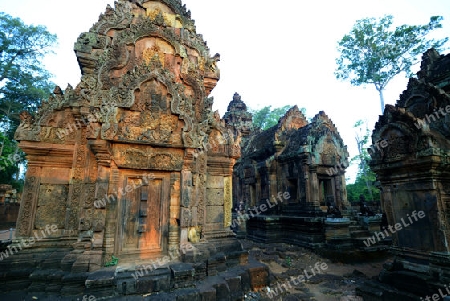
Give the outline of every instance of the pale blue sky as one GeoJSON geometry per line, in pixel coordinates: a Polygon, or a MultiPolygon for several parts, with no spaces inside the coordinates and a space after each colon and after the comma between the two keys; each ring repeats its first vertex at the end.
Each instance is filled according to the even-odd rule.
{"type": "MultiPolygon", "coordinates": [[[[432,15],[444,15],[444,28],[435,32],[438,37],[450,36],[450,0],[376,0],[306,1],[284,0],[273,1],[259,0],[183,0],[196,22],[197,30],[207,41],[213,56],[217,51],[222,55],[219,64],[221,79],[212,94],[215,100],[214,109],[218,109],[222,116],[235,91],[240,94],[250,108],[259,108],[266,105],[277,107],[289,104],[306,108],[309,118],[323,109],[335,124],[348,147],[351,157],[356,154],[353,124],[359,119],[366,119],[372,128],[380,113],[378,94],[373,87],[352,87],[349,83],[336,81],[334,74],[337,42],[349,31],[356,20],[366,17],[378,17],[392,13],[396,24],[426,24],[432,15]]],[[[72,1],[50,0],[0,0],[0,11],[19,17],[27,23],[46,25],[50,31],[58,35],[60,46],[55,50],[56,54],[48,57],[44,63],[55,76],[54,81],[64,89],[68,83],[76,87],[81,76],[73,50],[73,44],[81,32],[88,31],[92,24],[96,22],[108,3],[114,6],[113,0],[82,0],[72,1]]],[[[408,80],[399,75],[388,87],[385,93],[385,102],[393,105],[405,88],[408,80]]]]}

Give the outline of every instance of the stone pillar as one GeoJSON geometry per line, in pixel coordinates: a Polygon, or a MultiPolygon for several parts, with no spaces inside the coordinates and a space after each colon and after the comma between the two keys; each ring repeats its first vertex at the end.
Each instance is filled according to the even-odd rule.
{"type": "MultiPolygon", "coordinates": [[[[197,212],[194,213],[193,210],[194,201],[192,198],[192,175],[191,171],[187,170],[181,170],[181,177],[180,181],[181,203],[180,202],[181,209],[181,217],[180,228],[181,234],[180,241],[181,245],[187,244],[188,240],[188,235],[189,227],[194,226],[194,221],[196,220],[197,212]]],[[[194,210],[196,211],[196,206],[194,210]]]]}
{"type": "Polygon", "coordinates": [[[341,174],[343,175],[340,175],[340,193],[342,204],[349,210],[351,209],[351,205],[347,198],[347,196],[345,174],[341,174]]]}
{"type": "Polygon", "coordinates": [[[310,176],[309,167],[308,165],[304,165],[304,172],[305,190],[305,198],[306,200],[304,205],[306,206],[312,196],[311,187],[311,180],[310,176]]]}
{"type": "Polygon", "coordinates": [[[273,199],[272,198],[271,196],[276,196],[278,192],[278,182],[276,173],[270,173],[269,176],[270,189],[269,192],[269,200],[273,199]]]}
{"type": "Polygon", "coordinates": [[[309,205],[313,208],[319,207],[319,183],[317,175],[317,167],[315,166],[310,166],[309,168],[309,172],[311,189],[311,193],[309,201],[309,205]]]}
{"type": "Polygon", "coordinates": [[[229,176],[228,177],[224,177],[224,227],[227,228],[231,226],[232,220],[232,178],[233,177],[229,176]]]}
{"type": "Polygon", "coordinates": [[[33,218],[35,211],[39,189],[40,184],[40,180],[41,168],[33,164],[33,162],[29,162],[27,172],[26,172],[24,188],[22,195],[18,218],[16,226],[16,237],[27,237],[31,236],[31,232],[33,224],[33,218]]]}
{"type": "Polygon", "coordinates": [[[170,254],[180,254],[178,253],[180,246],[181,232],[181,228],[179,224],[181,219],[180,188],[180,175],[178,172],[174,172],[171,174],[170,185],[170,197],[169,220],[169,228],[168,249],[170,254]]]}

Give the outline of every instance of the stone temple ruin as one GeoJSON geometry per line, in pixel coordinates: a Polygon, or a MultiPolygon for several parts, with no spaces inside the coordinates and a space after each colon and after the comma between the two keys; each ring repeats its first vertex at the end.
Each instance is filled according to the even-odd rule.
{"type": "Polygon", "coordinates": [[[378,281],[369,282],[359,290],[360,295],[369,300],[418,300],[417,295],[423,297],[437,295],[433,300],[441,300],[442,292],[447,295],[450,278],[449,268],[450,262],[448,242],[450,238],[449,212],[450,176],[449,172],[450,130],[448,126],[450,109],[450,55],[441,55],[432,49],[424,53],[420,70],[415,78],[410,79],[407,88],[401,95],[395,106],[387,105],[383,115],[379,118],[372,135],[373,143],[384,140],[388,143],[387,147],[372,154],[371,165],[377,175],[381,188],[381,202],[390,226],[399,224],[405,228],[392,234],[393,244],[391,249],[395,256],[394,261],[385,265],[385,269],[380,273],[378,281]]]}
{"type": "Polygon", "coordinates": [[[322,111],[309,121],[305,117],[297,106],[293,107],[279,120],[278,124],[264,131],[251,130],[251,117],[239,95],[236,93],[224,117],[226,123],[233,128],[233,132],[240,132],[242,137],[241,156],[237,161],[233,173],[233,221],[231,226],[238,237],[266,243],[287,243],[314,249],[318,251],[328,250],[335,254],[350,253],[364,256],[369,252],[385,249],[384,243],[373,248],[366,247],[363,242],[379,229],[380,217],[360,217],[347,200],[345,177],[345,170],[348,165],[348,151],[332,120],[322,111]]]}
{"type": "MultiPolygon", "coordinates": [[[[263,132],[252,128],[252,116],[238,93],[234,95],[223,118],[212,111],[213,99],[208,97],[220,78],[218,54],[212,56],[202,36],[197,34],[194,22],[180,0],[119,0],[113,8],[109,6],[89,31],[81,34],[74,47],[82,73],[81,82],[75,87],[57,88],[35,115],[23,112],[15,138],[27,155],[28,167],[18,215],[15,238],[0,261],[1,291],[42,292],[64,296],[91,294],[99,298],[126,295],[155,293],[155,300],[241,300],[245,292],[269,286],[269,267],[252,259],[237,238],[242,237],[265,243],[287,243],[320,250],[367,253],[387,246],[365,247],[362,242],[379,230],[380,219],[357,216],[348,201],[344,176],[349,154],[332,120],[322,111],[309,121],[295,105],[273,127],[263,132]]],[[[450,111],[450,55],[444,56],[431,49],[425,54],[417,80],[413,78],[395,106],[387,106],[373,133],[373,144],[386,141],[387,147],[371,153],[381,192],[381,204],[390,226],[409,220],[409,225],[392,235],[394,261],[386,263],[378,278],[367,282],[356,291],[367,300],[413,300],[436,292],[450,282],[447,211],[449,130],[447,124],[450,111]]]]}
{"type": "MultiPolygon", "coordinates": [[[[270,242],[279,242],[283,241],[310,247],[324,242],[325,236],[323,219],[325,215],[321,207],[325,207],[327,203],[342,210],[350,209],[345,188],[344,169],[334,168],[339,165],[347,166],[348,153],[338,132],[334,125],[325,113],[321,112],[308,122],[296,105],[281,118],[276,126],[261,132],[252,132],[250,136],[245,136],[242,145],[242,157],[235,166],[233,175],[234,191],[233,198],[234,208],[258,208],[262,206],[263,212],[258,214],[252,213],[246,224],[247,237],[257,241],[270,242]]],[[[236,216],[236,221],[244,219],[240,212],[236,216]]]]}
{"type": "Polygon", "coordinates": [[[23,111],[15,137],[21,149],[27,154],[28,166],[17,223],[16,238],[8,248],[10,257],[0,262],[6,291],[26,288],[32,291],[72,295],[84,292],[100,297],[167,291],[191,286],[218,274],[227,272],[224,282],[206,285],[191,294],[220,296],[268,286],[268,269],[265,265],[248,260],[248,251],[244,250],[231,228],[239,218],[233,208],[268,205],[270,210],[243,224],[241,230],[247,237],[257,241],[282,241],[310,247],[327,245],[353,246],[347,218],[324,223],[328,203],[345,213],[349,205],[346,198],[344,169],[335,167],[345,165],[348,154],[336,127],[322,111],[309,123],[296,106],[288,111],[275,127],[263,132],[252,131],[252,117],[239,95],[235,94],[223,119],[212,109],[213,99],[208,96],[219,80],[218,54],[211,56],[205,41],[197,32],[189,13],[179,0],[137,1],[120,0],[114,9],[110,6],[88,32],[82,33],[75,44],[75,51],[82,73],[81,81],[76,87],[56,88],[48,100],[44,101],[35,116],[23,111]],[[284,198],[283,204],[272,204],[271,195],[284,198]]]}
{"type": "MultiPolygon", "coordinates": [[[[239,138],[212,109],[213,98],[207,98],[221,76],[216,63],[221,58],[218,54],[211,56],[205,41],[196,31],[190,12],[177,0],[144,1],[123,1],[117,1],[114,9],[109,6],[89,31],[81,34],[74,47],[82,73],[81,82],[74,88],[68,86],[63,92],[58,86],[50,98],[44,102],[35,116],[23,112],[15,137],[20,143],[20,148],[27,154],[28,166],[17,225],[16,240],[9,249],[11,257],[0,263],[6,290],[27,288],[32,291],[60,292],[65,295],[80,293],[87,289],[99,296],[140,293],[183,287],[236,266],[240,269],[227,279],[229,288],[237,285],[251,289],[266,286],[267,270],[262,264],[247,265],[247,254],[230,229],[232,201],[232,172],[235,161],[240,155],[239,138]],[[145,264],[152,267],[141,278],[133,279],[133,273],[145,264]],[[120,259],[121,270],[102,268],[116,263],[120,259]],[[23,249],[22,243],[32,244],[32,248],[23,249]]],[[[216,290],[208,288],[203,294],[216,294],[216,290]]],[[[241,288],[231,293],[241,293],[241,288]]]]}

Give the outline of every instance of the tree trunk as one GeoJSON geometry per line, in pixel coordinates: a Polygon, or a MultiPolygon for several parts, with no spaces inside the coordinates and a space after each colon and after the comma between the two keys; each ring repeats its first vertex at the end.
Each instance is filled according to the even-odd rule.
{"type": "Polygon", "coordinates": [[[4,135],[3,138],[3,140],[0,146],[0,157],[2,156],[5,143],[6,139],[6,135],[4,135]]]}
{"type": "MultiPolygon", "coordinates": [[[[365,179],[366,184],[370,198],[371,198],[371,201],[373,201],[373,196],[372,192],[371,187],[372,186],[369,180],[368,179],[367,174],[365,168],[365,162],[363,165],[363,171],[365,179]]],[[[364,160],[363,158],[362,160],[364,160]]]]}
{"type": "Polygon", "coordinates": [[[363,143],[360,138],[359,136],[355,137],[357,143],[360,159],[360,164],[362,171],[364,175],[364,180],[366,184],[371,201],[373,201],[373,196],[372,192],[371,187],[372,186],[368,178],[366,170],[366,164],[363,153],[362,146],[363,148],[363,143]]]}
{"type": "Polygon", "coordinates": [[[385,104],[384,102],[383,89],[376,89],[378,90],[380,99],[381,111],[382,115],[384,112],[385,104]]]}

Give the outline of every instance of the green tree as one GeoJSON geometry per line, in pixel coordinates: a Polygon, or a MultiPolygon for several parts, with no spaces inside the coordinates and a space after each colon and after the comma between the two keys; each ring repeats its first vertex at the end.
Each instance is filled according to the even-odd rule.
{"type": "Polygon", "coordinates": [[[270,113],[271,109],[271,106],[266,106],[258,110],[250,110],[251,114],[252,112],[252,117],[253,127],[256,129],[262,129],[262,130],[266,129],[266,123],[267,117],[270,113]]]}
{"type": "Polygon", "coordinates": [[[440,16],[432,16],[428,24],[422,25],[402,25],[390,30],[394,19],[390,14],[379,19],[371,18],[366,18],[356,21],[351,31],[338,42],[338,49],[340,56],[336,59],[337,67],[335,73],[336,79],[349,80],[352,85],[357,86],[368,84],[373,84],[379,94],[382,114],[384,110],[384,101],[383,92],[390,81],[397,75],[403,72],[409,77],[413,76],[411,67],[420,61],[422,53],[431,48],[439,49],[447,42],[448,38],[436,40],[426,38],[431,31],[442,27],[440,22],[444,19],[440,16]]]}
{"type": "MultiPolygon", "coordinates": [[[[290,104],[282,107],[271,109],[272,106],[266,106],[258,110],[250,110],[253,116],[253,124],[254,128],[258,128],[262,130],[265,130],[277,124],[279,120],[291,107],[290,104]]],[[[306,114],[306,109],[301,107],[302,114],[306,114]]]]}
{"type": "Polygon", "coordinates": [[[358,165],[358,171],[355,183],[347,185],[347,195],[349,201],[356,201],[359,199],[359,195],[363,194],[366,200],[379,200],[379,190],[373,184],[376,180],[376,175],[370,168],[369,164],[370,156],[368,150],[368,145],[370,134],[367,124],[361,120],[358,120],[353,127],[358,130],[355,137],[358,149],[358,155],[354,156],[350,161],[350,163],[356,162],[358,165]]]}
{"type": "Polygon", "coordinates": [[[23,186],[23,180],[19,179],[20,172],[19,163],[24,161],[24,155],[22,151],[18,148],[17,142],[10,139],[5,135],[0,132],[0,141],[2,141],[2,153],[0,156],[0,184],[10,184],[17,190],[21,191],[23,186]]]}
{"type": "Polygon", "coordinates": [[[51,92],[50,87],[53,85],[49,82],[50,74],[43,66],[41,60],[46,54],[50,53],[52,48],[56,43],[56,36],[48,32],[44,26],[25,25],[19,18],[15,18],[0,11],[0,122],[8,137],[12,138],[15,130],[20,122],[19,117],[20,112],[24,110],[34,112],[41,100],[51,92]]]}
{"type": "MultiPolygon", "coordinates": [[[[359,201],[359,196],[362,195],[364,196],[365,200],[371,200],[378,201],[380,198],[380,194],[379,190],[372,186],[372,193],[373,199],[371,199],[367,189],[366,182],[366,178],[365,180],[363,176],[359,172],[354,183],[348,184],[346,185],[347,193],[347,197],[348,201],[355,203],[359,201]]],[[[374,181],[375,177],[375,175],[373,179],[374,181]]]]}
{"type": "Polygon", "coordinates": [[[20,112],[26,110],[33,113],[41,102],[51,91],[50,74],[43,66],[41,61],[44,56],[49,53],[56,42],[56,36],[48,32],[44,26],[25,25],[22,20],[0,12],[0,184],[11,184],[20,190],[21,183],[19,179],[20,170],[19,165],[24,163],[24,156],[13,139],[14,133],[20,122],[19,116],[20,112]]]}

